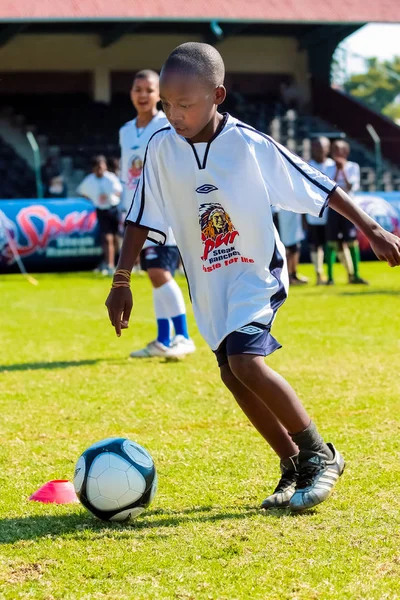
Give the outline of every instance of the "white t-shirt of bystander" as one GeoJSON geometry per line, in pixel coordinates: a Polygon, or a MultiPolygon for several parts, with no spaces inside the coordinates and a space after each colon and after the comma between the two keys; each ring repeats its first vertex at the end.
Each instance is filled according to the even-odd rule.
{"type": "MultiPolygon", "coordinates": [[[[360,189],[360,168],[359,164],[351,161],[347,161],[344,166],[343,170],[338,172],[335,179],[339,187],[344,188],[351,197],[360,189]],[[345,175],[347,180],[352,186],[350,190],[346,190],[346,181],[344,176],[343,171],[345,175]]],[[[335,177],[336,169],[336,165],[335,167],[333,177],[335,177]]]]}
{"type": "MultiPolygon", "coordinates": [[[[327,176],[333,179],[336,171],[336,165],[332,158],[327,158],[323,163],[319,163],[314,160],[313,159],[309,161],[310,166],[320,171],[327,176]]],[[[328,210],[325,210],[322,217],[316,217],[307,213],[306,217],[306,221],[309,225],[324,226],[326,225],[328,216],[328,210]]]]}
{"type": "Polygon", "coordinates": [[[91,200],[97,209],[104,210],[120,205],[120,196],[122,192],[122,185],[117,176],[113,173],[106,171],[102,177],[98,177],[93,173],[86,176],[77,189],[78,194],[86,197],[91,200]]]}

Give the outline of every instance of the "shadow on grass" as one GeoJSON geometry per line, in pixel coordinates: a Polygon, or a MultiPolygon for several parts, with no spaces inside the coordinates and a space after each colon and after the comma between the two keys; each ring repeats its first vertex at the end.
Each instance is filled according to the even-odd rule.
{"type": "Polygon", "coordinates": [[[292,515],[286,510],[278,510],[264,511],[255,506],[246,505],[242,507],[237,506],[224,508],[212,506],[207,506],[184,509],[180,511],[168,510],[160,510],[148,511],[138,519],[122,523],[106,523],[96,519],[86,512],[78,514],[60,515],[40,515],[0,520],[0,544],[10,544],[23,540],[32,540],[44,537],[59,537],[88,538],[88,531],[95,537],[109,537],[114,535],[118,537],[157,529],[157,537],[168,537],[165,528],[174,528],[190,523],[216,523],[221,521],[245,519],[257,515],[268,518],[297,517],[311,516],[314,511],[292,515]]]}
{"type": "Polygon", "coordinates": [[[38,362],[31,363],[27,363],[4,365],[0,365],[0,373],[3,372],[24,371],[27,370],[40,370],[42,369],[47,370],[67,368],[74,367],[79,367],[87,365],[93,365],[103,361],[100,359],[83,359],[85,360],[69,361],[38,362]]]}
{"type": "MultiPolygon", "coordinates": [[[[25,363],[5,365],[0,365],[0,373],[5,372],[15,372],[33,370],[49,370],[96,365],[100,363],[106,363],[109,365],[128,365],[126,356],[116,358],[110,358],[88,359],[73,361],[57,361],[25,363]]],[[[182,360],[178,358],[169,358],[157,357],[157,364],[168,365],[172,363],[178,364],[182,362],[182,360]]],[[[155,357],[146,358],[140,359],[142,365],[149,362],[155,362],[155,357]]]]}
{"type": "Polygon", "coordinates": [[[400,296],[400,290],[386,289],[364,289],[364,291],[340,291],[338,295],[345,296],[374,296],[385,295],[400,296]]]}

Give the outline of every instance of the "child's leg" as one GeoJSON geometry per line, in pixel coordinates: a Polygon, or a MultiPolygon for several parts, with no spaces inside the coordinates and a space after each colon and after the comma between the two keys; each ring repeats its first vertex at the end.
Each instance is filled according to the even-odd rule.
{"type": "Polygon", "coordinates": [[[354,275],[350,282],[351,283],[368,284],[368,281],[364,279],[360,276],[359,269],[360,260],[361,260],[360,254],[360,250],[358,240],[354,239],[349,241],[348,245],[354,269],[354,275]]]}
{"type": "Polygon", "coordinates": [[[153,300],[157,323],[157,340],[164,345],[168,347],[170,343],[170,327],[169,318],[170,316],[164,301],[164,290],[170,279],[172,279],[171,274],[166,270],[159,268],[149,268],[147,272],[153,287],[153,300]]]}
{"type": "Polygon", "coordinates": [[[327,274],[329,282],[333,282],[333,272],[334,266],[336,262],[336,258],[338,247],[338,243],[336,242],[328,241],[326,247],[326,252],[327,274]]]}
{"type": "Polygon", "coordinates": [[[221,379],[225,385],[230,391],[243,411],[254,426],[281,459],[285,459],[298,454],[298,449],[288,434],[287,430],[283,426],[262,400],[257,397],[234,376],[228,364],[225,364],[220,367],[221,379]]]}
{"type": "Polygon", "coordinates": [[[292,439],[299,449],[298,462],[298,473],[296,477],[296,490],[290,498],[289,503],[290,508],[295,511],[302,511],[313,507],[327,499],[330,495],[334,486],[344,469],[344,461],[339,452],[330,444],[324,442],[293,389],[285,380],[266,365],[262,356],[247,354],[228,355],[229,365],[233,374],[255,395],[262,400],[275,416],[288,431],[292,439]]]}
{"type": "Polygon", "coordinates": [[[230,369],[236,378],[249,390],[260,399],[289,433],[293,440],[300,450],[311,450],[325,455],[327,459],[332,459],[332,453],[312,424],[309,415],[295,392],[288,382],[265,364],[264,357],[248,354],[228,356],[230,369]]]}
{"type": "Polygon", "coordinates": [[[294,494],[298,475],[298,448],[291,439],[286,430],[264,403],[239,381],[233,374],[227,363],[220,366],[221,378],[225,385],[231,392],[239,405],[250,421],[277,454],[280,458],[281,477],[276,487],[262,503],[261,507],[267,510],[273,508],[286,508],[294,494]]]}
{"type": "Polygon", "coordinates": [[[350,251],[347,243],[343,242],[343,243],[339,245],[339,249],[338,256],[341,263],[344,267],[348,275],[349,282],[354,275],[354,270],[350,251]]]}

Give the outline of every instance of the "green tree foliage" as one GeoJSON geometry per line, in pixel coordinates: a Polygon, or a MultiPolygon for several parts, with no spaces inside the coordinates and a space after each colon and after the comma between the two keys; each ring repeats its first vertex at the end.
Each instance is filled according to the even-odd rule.
{"type": "Polygon", "coordinates": [[[400,117],[398,108],[399,102],[395,100],[400,94],[400,56],[396,56],[392,61],[380,61],[376,58],[372,58],[368,59],[368,69],[366,73],[352,75],[344,84],[345,91],[366,104],[369,108],[378,112],[383,112],[391,118],[396,118],[400,117]]]}

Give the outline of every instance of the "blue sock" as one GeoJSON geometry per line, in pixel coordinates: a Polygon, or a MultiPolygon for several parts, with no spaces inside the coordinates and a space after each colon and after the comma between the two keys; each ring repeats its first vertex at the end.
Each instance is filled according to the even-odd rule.
{"type": "Polygon", "coordinates": [[[161,319],[157,319],[157,324],[158,330],[157,341],[158,341],[168,347],[170,344],[170,324],[169,319],[165,319],[163,318],[161,319]]]}
{"type": "Polygon", "coordinates": [[[172,321],[174,326],[176,336],[177,335],[181,335],[185,337],[187,339],[189,339],[189,337],[187,325],[186,314],[181,314],[175,317],[172,317],[172,321]]]}

